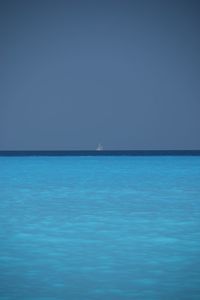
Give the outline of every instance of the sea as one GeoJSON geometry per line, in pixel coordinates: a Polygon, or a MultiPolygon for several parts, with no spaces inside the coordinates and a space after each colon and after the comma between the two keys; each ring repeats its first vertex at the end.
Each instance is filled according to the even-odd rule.
{"type": "Polygon", "coordinates": [[[0,300],[196,300],[200,300],[200,155],[167,155],[154,155],[123,153],[119,155],[80,153],[76,155],[49,155],[31,154],[22,155],[0,155],[0,300]]]}

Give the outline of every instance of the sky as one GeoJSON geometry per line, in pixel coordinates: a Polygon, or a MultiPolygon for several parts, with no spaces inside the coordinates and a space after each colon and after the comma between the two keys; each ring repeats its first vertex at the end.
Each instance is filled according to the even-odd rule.
{"type": "Polygon", "coordinates": [[[0,0],[0,150],[94,150],[100,141],[106,150],[134,149],[150,150],[175,149],[200,149],[200,1],[196,0],[120,0],[81,0],[25,0],[0,0]]]}

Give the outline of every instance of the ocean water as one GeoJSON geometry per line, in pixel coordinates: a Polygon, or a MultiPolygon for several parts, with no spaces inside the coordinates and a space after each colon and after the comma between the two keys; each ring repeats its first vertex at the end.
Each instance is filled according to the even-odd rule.
{"type": "Polygon", "coordinates": [[[128,299],[143,300],[200,300],[200,156],[77,156],[49,157],[31,156],[29,157],[0,157],[0,300],[124,300],[128,299]]]}

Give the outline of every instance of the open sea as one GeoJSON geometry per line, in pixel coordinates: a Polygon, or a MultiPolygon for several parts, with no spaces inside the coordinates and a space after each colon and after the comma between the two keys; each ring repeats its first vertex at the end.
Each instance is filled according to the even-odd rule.
{"type": "Polygon", "coordinates": [[[0,300],[196,300],[200,300],[200,156],[184,155],[152,155],[92,156],[88,155],[76,156],[33,156],[0,156],[0,300]]]}

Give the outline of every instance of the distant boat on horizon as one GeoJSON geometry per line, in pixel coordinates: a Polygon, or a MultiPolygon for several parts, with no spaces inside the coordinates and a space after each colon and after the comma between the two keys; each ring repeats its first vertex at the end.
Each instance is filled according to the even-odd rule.
{"type": "Polygon", "coordinates": [[[101,143],[99,143],[96,149],[96,151],[102,151],[103,149],[103,147],[101,143]]]}

